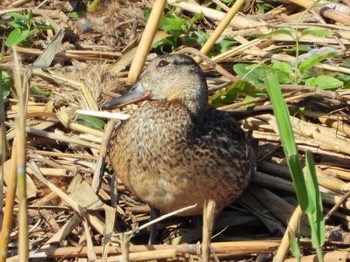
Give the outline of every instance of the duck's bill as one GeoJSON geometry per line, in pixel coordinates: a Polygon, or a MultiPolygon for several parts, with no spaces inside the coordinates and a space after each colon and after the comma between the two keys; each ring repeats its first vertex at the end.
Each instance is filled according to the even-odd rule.
{"type": "Polygon", "coordinates": [[[125,106],[129,104],[135,103],[146,100],[150,97],[151,93],[150,91],[144,91],[141,85],[140,84],[136,84],[130,91],[123,95],[113,99],[106,103],[101,106],[101,109],[108,109],[117,107],[121,107],[125,106]]]}

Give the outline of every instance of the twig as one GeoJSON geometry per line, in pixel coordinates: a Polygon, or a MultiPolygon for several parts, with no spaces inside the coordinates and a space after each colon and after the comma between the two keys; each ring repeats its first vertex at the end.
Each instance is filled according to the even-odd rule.
{"type": "MultiPolygon", "coordinates": [[[[279,247],[279,241],[263,240],[258,241],[242,241],[220,242],[211,243],[212,251],[216,254],[222,254],[239,256],[253,253],[268,252],[273,252],[279,247]]],[[[64,257],[69,258],[86,257],[87,253],[87,247],[76,246],[78,247],[63,247],[59,248],[55,247],[42,248],[30,253],[30,258],[43,258],[64,257]]],[[[151,246],[143,245],[130,245],[129,248],[130,253],[149,251],[150,249],[154,250],[175,249],[177,254],[187,254],[200,255],[200,246],[196,244],[168,245],[164,244],[162,245],[155,245],[151,246]]],[[[121,254],[121,247],[111,246],[109,250],[109,255],[114,255],[121,254]]],[[[94,248],[97,255],[102,254],[103,246],[95,246],[94,248]]]]}
{"type": "Polygon", "coordinates": [[[102,139],[99,155],[97,162],[96,167],[93,178],[91,187],[94,192],[96,193],[101,183],[100,178],[101,180],[101,172],[103,171],[107,154],[109,141],[113,131],[115,125],[115,121],[111,120],[106,124],[104,135],[102,139]]]}
{"type": "Polygon", "coordinates": [[[331,209],[326,215],[324,218],[325,222],[329,219],[338,208],[350,197],[350,191],[349,191],[344,194],[343,195],[331,209]]]}
{"type": "Polygon", "coordinates": [[[210,59],[202,53],[196,49],[195,48],[187,47],[186,47],[179,50],[175,53],[190,53],[195,54],[198,58],[199,56],[201,60],[205,62],[210,66],[219,72],[219,73],[227,78],[233,82],[240,80],[241,79],[233,75],[226,70],[218,64],[210,59]]]}
{"type": "Polygon", "coordinates": [[[165,219],[171,217],[189,210],[195,207],[196,207],[196,203],[195,205],[188,206],[177,210],[164,215],[147,223],[146,223],[139,227],[135,229],[131,230],[127,232],[124,233],[126,234],[131,234],[131,235],[140,231],[148,227],[165,219]]]}
{"type": "Polygon", "coordinates": [[[16,165],[17,167],[16,158],[16,144],[14,141],[12,150],[11,161],[10,180],[8,184],[8,188],[6,196],[5,211],[1,229],[0,242],[0,249],[1,253],[0,258],[0,262],[6,261],[7,255],[8,246],[11,230],[12,232],[12,226],[14,206],[16,197],[17,182],[16,165]]]}
{"type": "MultiPolygon", "coordinates": [[[[215,44],[217,40],[222,34],[225,29],[230,23],[233,18],[241,7],[242,7],[245,2],[245,0],[237,0],[230,9],[229,11],[224,17],[211,35],[210,37],[203,46],[200,51],[204,54],[208,54],[208,53],[212,48],[215,44]]],[[[196,58],[196,61],[199,62],[201,58],[196,58]]]]}

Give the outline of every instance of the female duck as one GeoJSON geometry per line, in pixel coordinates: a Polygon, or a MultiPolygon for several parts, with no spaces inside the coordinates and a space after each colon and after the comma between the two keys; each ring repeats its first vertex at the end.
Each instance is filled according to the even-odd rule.
{"type": "Polygon", "coordinates": [[[138,82],[130,92],[105,104],[104,108],[111,107],[142,96],[148,96],[151,101],[143,103],[124,125],[116,131],[112,139],[110,151],[110,157],[113,168],[125,186],[141,200],[150,206],[166,213],[197,203],[196,207],[180,215],[196,215],[202,213],[203,204],[210,199],[215,200],[217,213],[238,198],[246,187],[254,167],[253,155],[249,140],[239,125],[228,113],[207,107],[208,91],[204,74],[196,62],[191,58],[185,55],[166,55],[153,60],[141,76],[138,82]]]}

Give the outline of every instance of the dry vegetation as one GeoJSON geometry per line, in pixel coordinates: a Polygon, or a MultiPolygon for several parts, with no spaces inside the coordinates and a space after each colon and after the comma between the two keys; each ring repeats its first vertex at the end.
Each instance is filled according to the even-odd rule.
{"type": "MultiPolygon", "coordinates": [[[[34,21],[51,24],[56,30],[40,30],[28,38],[29,44],[14,49],[4,48],[2,68],[15,78],[16,89],[5,99],[4,122],[0,122],[2,130],[6,129],[6,149],[1,148],[1,154],[5,157],[3,194],[7,209],[17,163],[25,160],[27,179],[27,208],[29,231],[29,258],[72,261],[79,256],[92,261],[108,257],[108,261],[117,261],[119,255],[123,261],[142,259],[174,261],[196,260],[205,255],[209,243],[206,238],[202,240],[202,230],[195,218],[167,218],[158,224],[159,244],[151,248],[146,246],[150,228],[137,229],[150,220],[150,209],[131,195],[112,173],[106,153],[108,149],[108,138],[114,126],[111,121],[101,130],[99,121],[78,117],[76,110],[98,111],[101,104],[108,100],[112,92],[123,92],[131,86],[127,77],[142,33],[146,25],[144,10],[153,6],[152,1],[101,1],[96,11],[87,12],[85,2],[51,1],[20,1],[3,0],[0,4],[0,30],[3,44],[10,32],[8,12],[23,12],[24,8],[33,8],[34,21]],[[60,28],[65,30],[62,44],[51,66],[46,70],[30,68],[60,28]],[[16,116],[25,117],[26,142],[25,146],[26,158],[15,152],[14,140],[20,148],[16,116]],[[70,18],[66,15],[80,9],[79,18],[70,18]],[[28,96],[18,88],[28,88],[28,96]],[[129,231],[133,234],[118,234],[129,231]]],[[[295,226],[300,215],[288,169],[280,143],[275,120],[266,92],[249,101],[243,100],[246,94],[239,96],[235,104],[221,105],[220,109],[232,111],[240,117],[245,128],[251,130],[258,143],[258,169],[251,184],[238,202],[226,208],[214,223],[211,252],[216,259],[235,261],[272,261],[289,222],[295,226]],[[246,106],[255,101],[255,107],[248,110],[246,106]]],[[[211,95],[224,90],[240,78],[232,69],[234,64],[245,63],[270,64],[280,60],[295,66],[295,53],[291,52],[297,44],[314,49],[328,47],[342,54],[316,64],[308,71],[315,76],[339,73],[350,76],[349,63],[345,64],[350,44],[350,12],[347,0],[343,10],[322,10],[317,6],[305,12],[312,1],[283,1],[272,2],[268,12],[257,12],[256,6],[268,3],[260,1],[247,1],[242,12],[233,19],[217,41],[227,37],[236,43],[221,52],[214,53],[202,64],[207,76],[211,95]],[[280,28],[299,29],[324,28],[333,34],[328,36],[305,34],[297,43],[293,35],[280,33],[262,37],[280,28]]],[[[321,89],[311,86],[292,83],[282,85],[283,94],[290,108],[297,145],[302,158],[306,149],[313,152],[326,215],[326,242],[323,249],[327,254],[326,261],[347,261],[350,244],[350,189],[350,135],[349,92],[347,88],[321,89]]],[[[229,7],[219,1],[206,1],[200,6],[195,1],[183,2],[168,1],[179,17],[192,18],[195,13],[204,12],[204,18],[191,25],[191,33],[199,28],[211,35],[229,7]],[[221,11],[214,10],[217,5],[221,5],[221,11]]],[[[21,216],[16,202],[13,209],[13,227],[8,244],[8,261],[16,261],[20,230],[17,218],[21,216]]],[[[307,221],[302,217],[300,224],[300,246],[307,260],[312,252],[307,221]]],[[[132,114],[138,105],[130,105],[122,109],[124,114],[132,114]]],[[[193,51],[184,44],[176,47],[177,51],[193,51]]],[[[168,35],[160,30],[155,36],[158,41],[168,35]]],[[[344,81],[345,87],[350,87],[350,79],[344,81]]],[[[200,46],[194,45],[195,49],[200,50],[200,46]]],[[[156,54],[152,50],[150,58],[156,54]]]]}

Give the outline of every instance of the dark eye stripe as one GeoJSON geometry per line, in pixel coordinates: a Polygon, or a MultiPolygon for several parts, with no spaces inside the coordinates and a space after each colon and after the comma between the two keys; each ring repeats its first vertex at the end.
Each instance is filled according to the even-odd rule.
{"type": "Polygon", "coordinates": [[[161,60],[160,62],[159,60],[158,67],[163,67],[168,65],[169,63],[169,62],[165,60],[161,60]]]}

